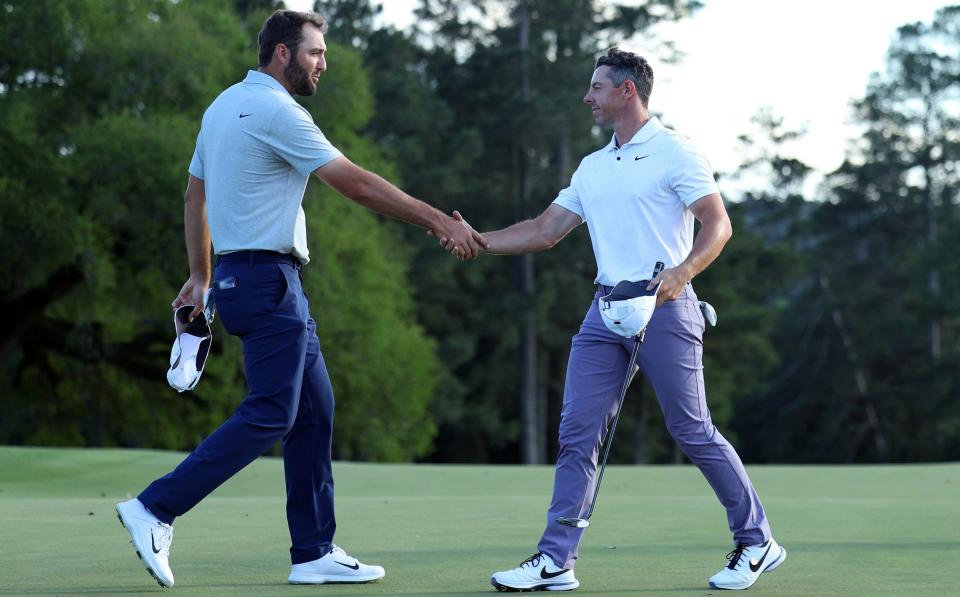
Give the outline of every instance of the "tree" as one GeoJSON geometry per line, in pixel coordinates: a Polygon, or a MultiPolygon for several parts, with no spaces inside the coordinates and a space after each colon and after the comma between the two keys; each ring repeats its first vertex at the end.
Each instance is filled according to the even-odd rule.
{"type": "MultiPolygon", "coordinates": [[[[261,24],[270,7],[247,3],[252,11],[241,22],[227,1],[186,2],[117,0],[106,11],[98,1],[5,3],[0,28],[5,40],[0,55],[0,236],[4,251],[0,271],[0,300],[9,314],[0,327],[0,405],[6,414],[0,423],[0,443],[190,448],[232,411],[245,391],[239,343],[217,325],[213,353],[198,390],[177,396],[163,380],[172,334],[169,303],[186,276],[180,199],[202,111],[224,87],[237,81],[255,63],[256,49],[250,29],[261,24]]],[[[407,283],[407,253],[391,227],[328,192],[314,189],[306,200],[318,268],[307,268],[306,285],[314,298],[315,313],[333,312],[318,322],[340,405],[335,450],[342,457],[393,460],[413,459],[428,448],[435,429],[425,410],[432,393],[435,358],[431,342],[414,322],[407,283]]],[[[356,53],[331,47],[343,67],[326,75],[323,94],[309,105],[334,142],[387,169],[373,145],[356,134],[371,116],[369,85],[356,53]]]]}
{"type": "Polygon", "coordinates": [[[960,188],[956,167],[959,156],[956,132],[960,115],[959,8],[949,7],[938,11],[932,25],[917,23],[901,27],[891,45],[886,72],[874,75],[863,99],[856,103],[856,115],[864,130],[841,167],[828,178],[825,199],[808,210],[806,230],[801,236],[806,272],[791,294],[791,317],[782,319],[776,335],[781,364],[770,379],[768,388],[743,400],[741,426],[755,426],[748,454],[767,461],[896,461],[956,458],[960,452],[959,413],[956,403],[958,350],[955,318],[946,307],[957,297],[957,269],[947,247],[957,238],[956,202],[960,188]]]}
{"type": "MultiPolygon", "coordinates": [[[[614,32],[633,34],[659,21],[680,19],[698,6],[698,2],[651,2],[637,8],[605,7],[591,1],[533,2],[427,0],[420,3],[418,33],[374,30],[368,20],[362,35],[355,34],[356,15],[370,14],[352,6],[344,39],[365,46],[365,64],[372,74],[377,107],[368,132],[396,159],[405,188],[447,210],[460,209],[477,229],[491,229],[540,212],[561,187],[568,184],[577,156],[591,152],[600,140],[592,136],[590,117],[579,101],[600,48],[614,32]],[[529,25],[528,50],[520,49],[520,8],[526,7],[529,25]],[[529,109],[523,108],[521,67],[526,55],[529,66],[529,109]],[[430,46],[419,42],[429,32],[430,46]]],[[[544,432],[558,416],[568,340],[592,294],[589,286],[595,271],[585,231],[579,230],[566,243],[538,259],[532,294],[528,266],[513,265],[524,260],[483,258],[474,263],[459,265],[431,250],[416,253],[414,271],[421,320],[430,334],[438,339],[446,370],[435,405],[440,428],[439,443],[446,446],[435,459],[517,461],[521,411],[536,419],[537,433],[528,433],[527,456],[548,452],[544,432]],[[515,355],[530,352],[529,321],[536,321],[537,363],[531,377],[532,358],[521,368],[515,355]],[[527,407],[518,400],[520,384],[526,386],[527,407]],[[525,291],[518,283],[527,273],[525,291]]],[[[333,13],[330,37],[337,38],[338,13],[333,13]]]]}

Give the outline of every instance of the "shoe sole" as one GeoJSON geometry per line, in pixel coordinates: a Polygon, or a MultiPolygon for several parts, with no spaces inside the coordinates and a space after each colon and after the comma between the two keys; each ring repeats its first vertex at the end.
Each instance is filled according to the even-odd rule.
{"type": "Polygon", "coordinates": [[[363,584],[375,582],[381,580],[384,576],[377,576],[369,578],[362,577],[358,578],[352,578],[346,579],[342,577],[333,577],[318,575],[313,577],[305,577],[298,579],[288,579],[288,584],[295,585],[333,584],[363,584]]]}
{"type": "Polygon", "coordinates": [[[138,558],[144,566],[144,567],[151,577],[163,588],[170,588],[170,586],[163,583],[158,577],[154,570],[147,565],[144,561],[140,551],[136,544],[132,534],[124,521],[120,511],[117,507],[116,511],[119,522],[128,533],[130,535],[131,539],[130,543],[134,546],[136,554],[138,558]]]}
{"type": "Polygon", "coordinates": [[[491,578],[491,584],[497,591],[504,592],[524,592],[547,591],[567,591],[575,589],[580,586],[579,580],[572,583],[556,584],[547,583],[526,588],[522,588],[512,587],[498,582],[495,578],[491,578]]]}
{"type": "Polygon", "coordinates": [[[787,556],[787,550],[781,544],[781,553],[779,558],[769,564],[754,580],[754,582],[748,585],[740,587],[724,587],[718,586],[713,583],[709,583],[710,588],[721,590],[744,590],[750,588],[762,574],[772,572],[784,562],[787,556]]]}

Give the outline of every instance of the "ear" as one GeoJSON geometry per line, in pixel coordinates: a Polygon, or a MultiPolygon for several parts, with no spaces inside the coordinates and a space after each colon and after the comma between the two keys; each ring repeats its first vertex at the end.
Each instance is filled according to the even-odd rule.
{"type": "Polygon", "coordinates": [[[285,66],[290,62],[291,56],[288,48],[285,44],[281,43],[277,43],[275,47],[274,53],[274,57],[281,65],[285,66]]]}
{"type": "Polygon", "coordinates": [[[624,81],[623,90],[623,95],[625,100],[628,100],[638,95],[637,89],[634,82],[628,79],[624,81]]]}

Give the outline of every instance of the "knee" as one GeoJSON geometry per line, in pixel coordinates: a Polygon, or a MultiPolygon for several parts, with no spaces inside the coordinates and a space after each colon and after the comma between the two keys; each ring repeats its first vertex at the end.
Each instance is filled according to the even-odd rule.
{"type": "Polygon", "coordinates": [[[588,435],[587,429],[571,429],[565,430],[561,429],[558,444],[559,442],[558,458],[571,458],[575,460],[593,460],[597,447],[597,442],[594,438],[589,441],[582,439],[588,435]]]}
{"type": "Polygon", "coordinates": [[[249,426],[255,429],[261,434],[271,436],[275,435],[278,439],[285,435],[292,427],[296,418],[296,410],[285,409],[275,404],[261,404],[257,409],[245,404],[237,412],[238,416],[249,426]]]}
{"type": "Polygon", "coordinates": [[[692,421],[688,421],[671,423],[668,428],[670,434],[673,438],[682,448],[691,447],[697,447],[714,443],[716,438],[719,434],[715,426],[709,421],[692,421]]]}

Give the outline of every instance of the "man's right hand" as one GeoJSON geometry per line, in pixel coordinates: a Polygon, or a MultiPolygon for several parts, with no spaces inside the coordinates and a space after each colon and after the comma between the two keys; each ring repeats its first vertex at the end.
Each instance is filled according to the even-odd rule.
{"type": "Polygon", "coordinates": [[[458,211],[454,211],[452,217],[446,217],[436,229],[432,229],[427,233],[438,238],[445,250],[449,251],[460,259],[469,260],[476,258],[488,248],[488,244],[482,235],[470,226],[458,211]]]}
{"type": "Polygon", "coordinates": [[[189,316],[190,321],[204,310],[204,298],[209,285],[209,280],[203,280],[195,278],[192,275],[183,286],[178,295],[172,303],[172,308],[175,310],[184,305],[194,305],[194,309],[189,316]]]}

